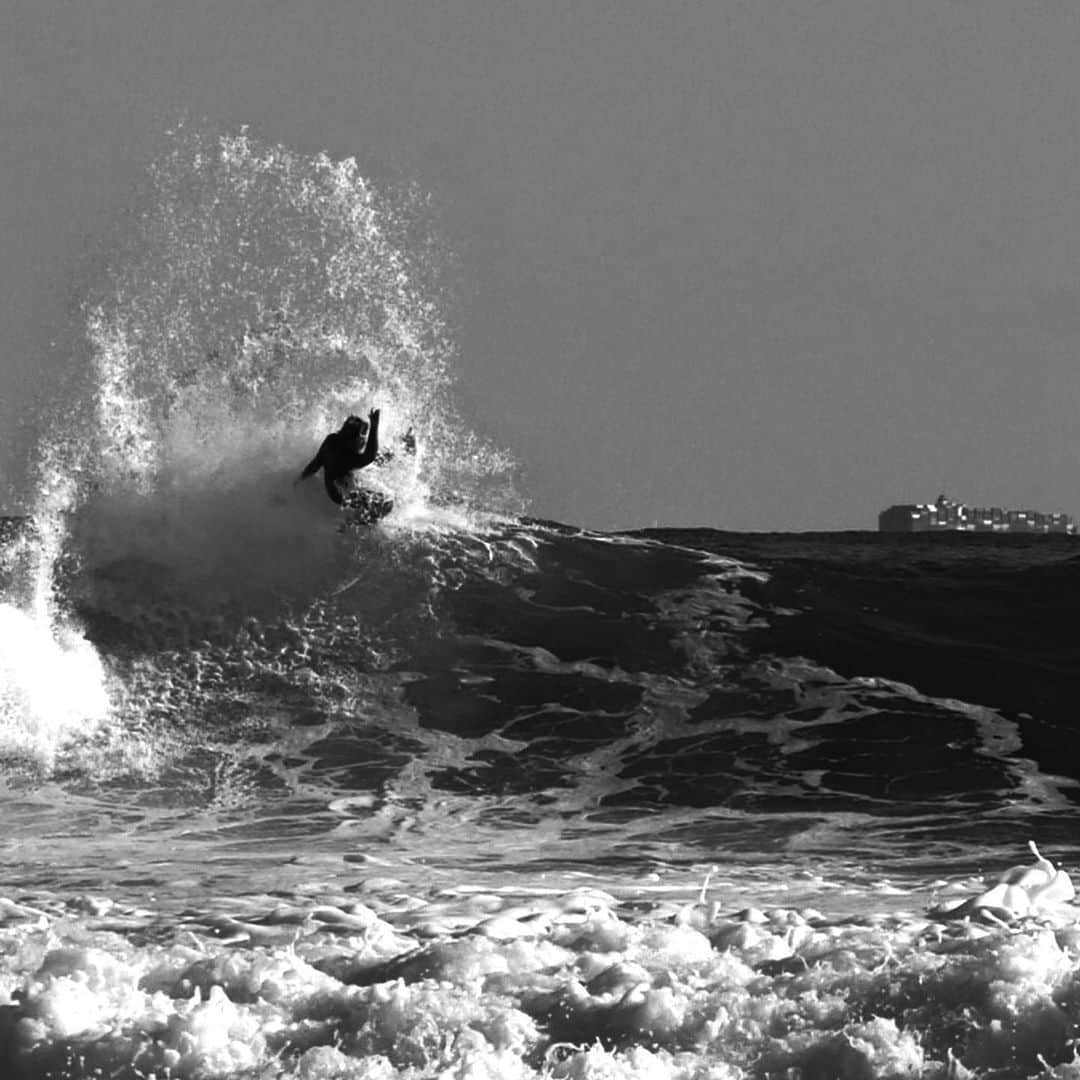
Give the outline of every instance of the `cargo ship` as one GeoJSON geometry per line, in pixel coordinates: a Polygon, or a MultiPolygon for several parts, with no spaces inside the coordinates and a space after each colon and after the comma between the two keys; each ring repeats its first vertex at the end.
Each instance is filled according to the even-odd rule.
{"type": "Polygon", "coordinates": [[[1033,510],[1020,510],[997,507],[970,507],[941,495],[934,503],[893,505],[879,513],[879,532],[935,532],[940,531],[985,532],[1015,534],[1076,534],[1076,527],[1071,517],[1063,513],[1045,513],[1033,510]]]}

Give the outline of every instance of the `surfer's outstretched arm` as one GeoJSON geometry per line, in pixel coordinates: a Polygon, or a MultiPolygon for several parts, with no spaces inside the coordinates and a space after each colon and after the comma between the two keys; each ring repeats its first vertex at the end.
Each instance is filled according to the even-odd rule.
{"type": "Polygon", "coordinates": [[[363,468],[372,463],[379,453],[379,442],[378,438],[380,415],[380,409],[372,409],[369,413],[370,425],[368,436],[362,451],[357,457],[354,467],[358,469],[363,468]]]}

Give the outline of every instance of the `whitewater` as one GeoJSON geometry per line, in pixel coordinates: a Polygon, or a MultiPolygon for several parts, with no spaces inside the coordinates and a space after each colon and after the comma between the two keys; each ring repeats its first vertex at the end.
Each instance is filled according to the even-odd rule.
{"type": "Polygon", "coordinates": [[[428,198],[413,186],[370,183],[354,162],[183,128],[171,134],[84,310],[85,346],[37,447],[32,513],[0,526],[0,1078],[665,1079],[1080,1076],[1080,916],[1071,879],[1080,851],[1076,755],[1077,649],[1061,632],[1080,573],[1072,537],[767,535],[665,528],[608,535],[528,516],[515,461],[465,422],[454,402],[453,257],[439,243],[428,198]],[[376,527],[360,527],[297,474],[329,429],[378,406],[389,447],[412,428],[419,447],[363,474],[395,507],[376,527]]]}

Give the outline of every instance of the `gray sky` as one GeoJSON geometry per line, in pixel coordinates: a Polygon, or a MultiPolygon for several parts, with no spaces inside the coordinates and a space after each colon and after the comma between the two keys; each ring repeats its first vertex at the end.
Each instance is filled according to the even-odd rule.
{"type": "Polygon", "coordinates": [[[1080,7],[1070,0],[713,0],[702,3],[472,0],[5,0],[0,22],[0,480],[19,486],[31,434],[19,420],[54,393],[68,351],[60,340],[163,129],[183,115],[305,151],[356,156],[367,171],[404,170],[436,195],[465,279],[459,402],[475,426],[521,458],[536,514],[604,528],[661,523],[739,529],[873,528],[884,504],[933,498],[943,484],[958,499],[1080,512],[1077,404],[1080,318],[1080,7]]]}

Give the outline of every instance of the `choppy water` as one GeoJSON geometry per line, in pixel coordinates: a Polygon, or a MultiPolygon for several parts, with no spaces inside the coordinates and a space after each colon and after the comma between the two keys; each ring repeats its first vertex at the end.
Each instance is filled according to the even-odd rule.
{"type": "Polygon", "coordinates": [[[1076,646],[1060,632],[1080,569],[1070,538],[755,536],[692,530],[603,535],[522,517],[511,462],[462,423],[451,403],[453,347],[436,303],[440,268],[414,192],[374,192],[350,166],[239,141],[179,135],[102,295],[89,306],[85,386],[42,443],[34,522],[4,536],[0,628],[0,1077],[676,1077],[1071,1076],[1080,1010],[1080,933],[1069,875],[1080,851],[1074,754],[1076,646]],[[328,426],[372,403],[382,405],[389,436],[416,424],[422,450],[377,474],[398,507],[377,529],[350,529],[319,487],[291,483],[328,426]]]}

